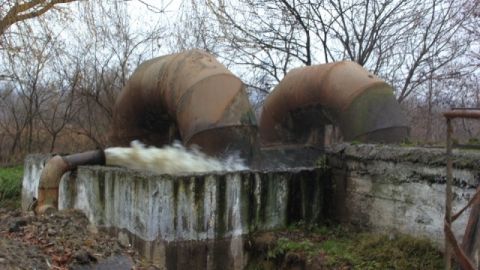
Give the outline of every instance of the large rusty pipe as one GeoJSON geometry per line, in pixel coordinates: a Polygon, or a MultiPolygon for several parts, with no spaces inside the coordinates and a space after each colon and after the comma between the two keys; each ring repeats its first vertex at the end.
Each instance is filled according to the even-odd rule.
{"type": "Polygon", "coordinates": [[[134,139],[139,140],[146,144],[158,146],[170,143],[175,140],[180,140],[187,145],[197,144],[203,152],[212,155],[218,155],[231,150],[239,151],[244,158],[249,159],[255,147],[257,128],[254,113],[250,105],[243,83],[211,55],[198,50],[192,50],[180,53],[152,59],[141,64],[133,74],[117,99],[110,136],[110,144],[117,146],[126,146],[134,139]]]}
{"type": "Polygon", "coordinates": [[[265,145],[306,143],[315,135],[322,138],[323,134],[313,134],[314,131],[322,133],[326,124],[338,125],[345,140],[396,142],[403,140],[408,136],[409,129],[401,109],[394,96],[391,86],[382,80],[371,74],[358,64],[348,61],[298,68],[290,71],[266,99],[263,107],[259,125],[261,142],[265,145]]]}
{"type": "Polygon", "coordinates": [[[59,185],[62,177],[65,173],[72,170],[81,165],[101,165],[105,164],[105,156],[103,150],[96,150],[92,151],[64,156],[57,155],[52,158],[46,163],[41,175],[40,178],[38,190],[38,199],[36,208],[34,209],[36,213],[43,213],[51,208],[58,208],[59,185]]]}

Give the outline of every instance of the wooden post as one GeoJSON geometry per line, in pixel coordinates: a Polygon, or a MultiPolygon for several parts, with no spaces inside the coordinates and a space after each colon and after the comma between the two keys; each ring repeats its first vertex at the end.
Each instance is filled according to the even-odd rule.
{"type": "MultiPolygon", "coordinates": [[[[452,197],[452,140],[451,136],[453,131],[451,122],[451,118],[447,118],[447,166],[446,193],[445,222],[449,225],[451,225],[452,197]]],[[[447,238],[445,236],[445,270],[451,270],[451,265],[452,249],[450,244],[447,238]]]]}

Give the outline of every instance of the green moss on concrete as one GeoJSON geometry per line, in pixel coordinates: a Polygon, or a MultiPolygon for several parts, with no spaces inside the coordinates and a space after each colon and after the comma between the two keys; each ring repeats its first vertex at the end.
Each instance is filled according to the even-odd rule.
{"type": "Polygon", "coordinates": [[[178,181],[173,181],[173,221],[174,229],[177,230],[177,222],[176,222],[178,214],[178,202],[179,196],[180,182],[178,181]]]}
{"type": "Polygon", "coordinates": [[[385,84],[379,84],[370,87],[360,95],[355,98],[347,108],[339,113],[340,116],[338,121],[345,139],[346,140],[358,140],[362,141],[369,140],[380,141],[384,142],[397,141],[402,138],[407,137],[408,131],[405,120],[400,111],[400,107],[396,103],[391,87],[385,84]],[[395,132],[389,132],[388,129],[395,129],[395,132]]]}
{"type": "Polygon", "coordinates": [[[96,175],[97,179],[98,187],[98,200],[100,201],[96,202],[100,205],[99,209],[105,209],[105,195],[106,197],[105,190],[105,171],[101,171],[99,170],[96,175]]]}
{"type": "Polygon", "coordinates": [[[256,210],[255,212],[256,207],[255,190],[255,179],[252,174],[248,174],[242,179],[244,179],[241,184],[241,190],[240,194],[241,198],[241,216],[247,218],[242,220],[242,226],[248,227],[248,230],[256,230],[257,225],[255,217],[256,210]]]}
{"type": "Polygon", "coordinates": [[[322,169],[327,170],[329,169],[328,160],[326,155],[320,155],[315,162],[315,167],[322,169]]]}
{"type": "Polygon", "coordinates": [[[192,182],[194,185],[194,200],[195,210],[197,214],[197,230],[199,231],[203,231],[207,229],[203,227],[205,227],[204,224],[204,210],[205,188],[205,176],[201,176],[196,179],[192,180],[192,182]]]}
{"type": "Polygon", "coordinates": [[[217,238],[222,238],[227,230],[226,213],[227,209],[226,208],[226,184],[227,178],[223,175],[221,176],[220,176],[216,179],[217,183],[216,182],[217,188],[217,197],[216,195],[217,203],[216,224],[215,233],[217,238]]]}

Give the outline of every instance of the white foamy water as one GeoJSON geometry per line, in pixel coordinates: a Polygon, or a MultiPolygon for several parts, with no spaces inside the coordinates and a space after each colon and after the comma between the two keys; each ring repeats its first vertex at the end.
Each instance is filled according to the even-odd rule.
{"type": "Polygon", "coordinates": [[[126,167],[132,169],[148,171],[156,173],[176,174],[180,174],[198,172],[223,171],[236,171],[248,169],[242,159],[234,155],[222,160],[216,159],[208,156],[196,149],[187,149],[177,142],[172,145],[168,145],[160,148],[150,146],[148,147],[137,141],[133,141],[130,147],[114,147],[105,149],[106,164],[126,167]]]}

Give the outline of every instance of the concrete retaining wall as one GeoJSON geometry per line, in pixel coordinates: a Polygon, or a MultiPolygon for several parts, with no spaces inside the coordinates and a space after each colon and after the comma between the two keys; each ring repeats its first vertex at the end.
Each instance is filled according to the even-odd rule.
{"type": "MultiPolygon", "coordinates": [[[[311,164],[317,164],[317,168],[284,169],[274,172],[250,171],[177,176],[148,174],[120,168],[96,166],[81,167],[71,174],[64,175],[60,187],[59,208],[77,208],[85,212],[92,223],[113,233],[136,247],[138,251],[161,268],[172,269],[242,269],[249,257],[244,252],[243,235],[256,231],[282,228],[299,221],[313,224],[320,223],[327,218],[333,218],[383,233],[395,233],[399,232],[421,237],[427,237],[443,247],[443,220],[444,216],[446,161],[444,149],[431,149],[378,145],[349,145],[345,144],[329,149],[326,156],[321,155],[311,164]]],[[[453,203],[455,212],[468,202],[480,181],[480,151],[455,151],[454,178],[455,182],[453,203]]],[[[47,155],[33,155],[26,158],[22,197],[22,207],[26,208],[36,194],[40,173],[47,155]]],[[[469,214],[468,210],[453,226],[456,235],[460,242],[469,214]]]]}
{"type": "Polygon", "coordinates": [[[40,176],[43,169],[46,161],[52,156],[48,154],[31,154],[26,157],[24,165],[24,173],[22,181],[22,197],[21,206],[24,211],[26,211],[32,202],[34,198],[38,198],[38,188],[40,176]]]}
{"type": "MultiPolygon", "coordinates": [[[[332,170],[334,187],[336,192],[336,213],[340,220],[362,226],[375,231],[384,232],[400,232],[431,239],[441,247],[444,243],[443,226],[445,203],[446,164],[445,149],[434,149],[380,145],[337,145],[329,151],[329,165],[332,170]]],[[[476,188],[480,181],[480,151],[455,150],[454,172],[453,207],[455,213],[464,206],[474,194],[476,188]]],[[[460,243],[468,220],[469,212],[465,212],[454,224],[453,229],[460,243]]]]}
{"type": "MultiPolygon", "coordinates": [[[[283,228],[291,224],[301,221],[313,224],[320,223],[323,219],[325,178],[327,174],[323,168],[300,168],[275,172],[252,172],[252,171],[175,176],[150,174],[115,167],[85,166],[70,174],[64,175],[60,185],[59,209],[74,208],[84,211],[92,223],[115,234],[135,246],[138,251],[158,266],[168,269],[242,269],[248,260],[244,250],[243,235],[256,231],[283,228]]],[[[28,167],[32,171],[25,174],[24,185],[24,205],[27,205],[37,186],[39,171],[44,158],[37,157],[38,165],[28,167]]]]}

